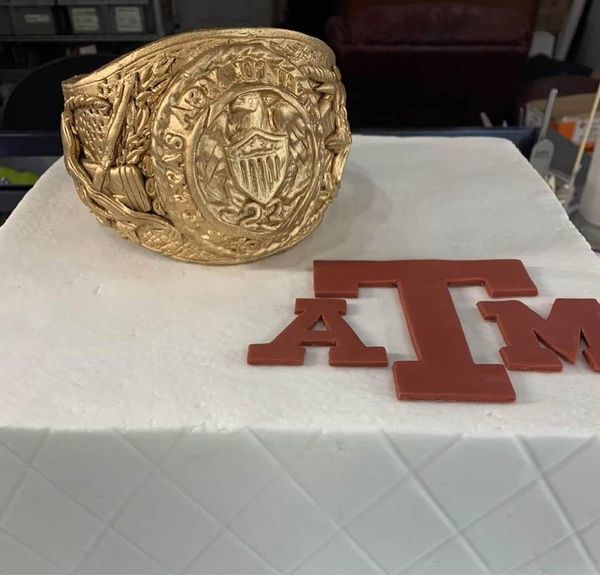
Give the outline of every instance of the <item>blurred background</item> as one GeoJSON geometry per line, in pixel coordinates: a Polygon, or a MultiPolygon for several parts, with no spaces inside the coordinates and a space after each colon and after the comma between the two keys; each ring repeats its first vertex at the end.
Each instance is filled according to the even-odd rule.
{"type": "MultiPolygon", "coordinates": [[[[354,133],[457,135],[487,135],[511,139],[528,158],[540,136],[554,142],[550,170],[567,177],[576,166],[578,187],[583,184],[600,121],[588,122],[600,76],[600,0],[149,0],[0,0],[0,215],[0,220],[11,211],[43,170],[60,155],[59,122],[62,105],[61,82],[68,77],[93,70],[117,56],[165,35],[208,27],[271,26],[290,28],[321,38],[334,49],[346,88],[349,119],[354,133]],[[550,92],[555,87],[559,95],[547,116],[551,129],[539,135],[550,92]],[[580,167],[576,165],[580,145],[583,149],[580,167]]],[[[572,191],[565,205],[577,204],[577,190],[572,191]]]]}

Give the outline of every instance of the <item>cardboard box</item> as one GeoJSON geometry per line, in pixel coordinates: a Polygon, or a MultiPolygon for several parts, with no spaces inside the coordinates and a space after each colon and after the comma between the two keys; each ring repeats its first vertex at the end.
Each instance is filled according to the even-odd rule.
{"type": "MultiPolygon", "coordinates": [[[[558,97],[556,101],[551,122],[551,127],[577,145],[581,142],[595,94],[586,94],[558,97]]],[[[540,127],[546,106],[546,100],[537,100],[527,103],[525,122],[528,127],[540,127]]],[[[600,112],[595,115],[586,150],[592,150],[596,141],[600,136],[600,112]]]]}
{"type": "Polygon", "coordinates": [[[105,8],[102,4],[101,0],[57,0],[57,5],[62,6],[66,6],[68,11],[71,31],[74,34],[80,35],[89,34],[106,34],[105,19],[105,8]]]}
{"type": "Polygon", "coordinates": [[[16,35],[52,35],[56,33],[56,26],[53,8],[54,4],[54,0],[9,0],[9,6],[13,30],[16,35]]]}
{"type": "Polygon", "coordinates": [[[148,0],[104,0],[108,7],[107,25],[110,34],[139,34],[146,33],[154,28],[152,20],[152,11],[148,0]]]}

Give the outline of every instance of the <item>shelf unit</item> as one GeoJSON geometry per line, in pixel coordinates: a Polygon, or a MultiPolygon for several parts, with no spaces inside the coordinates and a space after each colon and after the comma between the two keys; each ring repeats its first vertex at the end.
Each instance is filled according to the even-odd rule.
{"type": "Polygon", "coordinates": [[[0,36],[0,43],[4,42],[11,43],[19,43],[23,42],[30,43],[45,43],[49,42],[58,43],[108,43],[131,42],[138,42],[142,43],[157,40],[160,36],[156,34],[130,34],[104,35],[80,34],[81,35],[68,34],[56,35],[22,35],[0,36]]]}
{"type": "MultiPolygon", "coordinates": [[[[62,12],[54,12],[58,22],[62,23],[57,34],[15,34],[13,29],[10,35],[0,35],[0,112],[3,100],[17,82],[28,74],[30,70],[62,56],[75,53],[83,53],[82,48],[95,45],[98,52],[118,55],[129,51],[140,45],[152,42],[174,31],[174,2],[166,3],[162,0],[148,0],[145,8],[152,13],[150,18],[151,28],[139,33],[130,32],[117,33],[108,29],[107,34],[95,33],[86,33],[72,34],[66,32],[67,6],[55,1],[55,9],[62,12]]],[[[82,0],[82,6],[94,4],[88,0],[82,0]]],[[[3,10],[8,5],[0,0],[3,10]]],[[[98,4],[104,6],[103,0],[98,0],[98,4]]],[[[9,14],[7,9],[2,14],[9,14]]],[[[122,3],[127,6],[127,0],[122,3]]]]}

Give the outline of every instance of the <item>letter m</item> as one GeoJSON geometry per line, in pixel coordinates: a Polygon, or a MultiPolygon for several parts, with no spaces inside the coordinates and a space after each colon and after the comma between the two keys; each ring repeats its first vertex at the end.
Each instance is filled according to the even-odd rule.
{"type": "Polygon", "coordinates": [[[486,320],[496,321],[507,345],[499,351],[507,369],[523,371],[562,371],[562,364],[559,357],[571,363],[575,363],[583,341],[586,345],[583,354],[592,371],[600,371],[600,303],[594,299],[556,299],[547,320],[519,301],[480,302],[476,305],[486,320]]]}

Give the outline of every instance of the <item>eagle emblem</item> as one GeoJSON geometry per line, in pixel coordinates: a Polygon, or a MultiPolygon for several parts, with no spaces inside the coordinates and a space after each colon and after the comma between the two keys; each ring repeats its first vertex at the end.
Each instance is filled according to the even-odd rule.
{"type": "Polygon", "coordinates": [[[265,204],[275,195],[283,182],[287,170],[288,158],[288,137],[284,134],[276,134],[267,132],[257,128],[253,128],[246,137],[234,144],[225,147],[226,158],[234,181],[238,188],[260,204],[265,204]]]}

